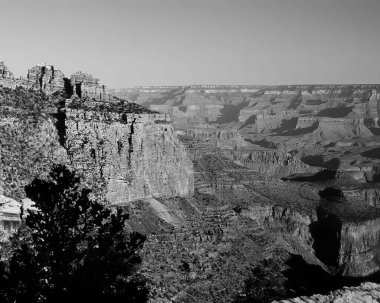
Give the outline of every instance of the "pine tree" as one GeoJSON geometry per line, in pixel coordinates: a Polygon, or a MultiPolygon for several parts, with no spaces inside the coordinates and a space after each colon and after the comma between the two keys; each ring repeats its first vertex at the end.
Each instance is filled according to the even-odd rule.
{"type": "Polygon", "coordinates": [[[28,215],[25,222],[26,227],[30,232],[31,237],[26,237],[15,250],[10,260],[7,280],[9,287],[8,300],[14,302],[146,302],[148,293],[145,280],[136,273],[142,261],[139,252],[146,238],[142,235],[137,233],[127,234],[124,225],[129,216],[120,209],[112,210],[99,203],[90,199],[90,189],[80,188],[80,179],[71,171],[64,166],[58,165],[51,170],[48,180],[36,179],[29,185],[25,189],[28,198],[35,202],[36,210],[28,210],[28,215]]]}

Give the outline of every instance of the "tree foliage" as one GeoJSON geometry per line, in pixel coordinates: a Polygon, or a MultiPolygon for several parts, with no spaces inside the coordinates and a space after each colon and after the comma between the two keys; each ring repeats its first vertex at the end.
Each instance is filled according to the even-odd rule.
{"type": "Polygon", "coordinates": [[[146,302],[148,293],[144,279],[135,273],[142,261],[139,252],[146,238],[138,233],[127,234],[125,230],[125,222],[129,217],[120,209],[112,210],[90,199],[90,189],[80,188],[80,179],[64,166],[58,165],[51,170],[49,180],[36,179],[25,188],[27,196],[35,202],[36,210],[28,210],[28,215],[25,222],[26,228],[30,233],[30,237],[24,237],[22,241],[14,237],[15,249],[0,279],[7,291],[3,293],[3,297],[10,302],[146,302]]]}
{"type": "Polygon", "coordinates": [[[319,192],[320,197],[331,201],[341,201],[345,200],[344,194],[342,190],[336,187],[326,187],[324,190],[320,191],[319,192]]]}
{"type": "Polygon", "coordinates": [[[250,274],[248,278],[245,282],[244,292],[236,299],[236,303],[259,303],[270,302],[281,299],[285,297],[287,292],[284,286],[286,280],[285,276],[281,273],[281,267],[280,263],[276,260],[272,259],[264,259],[263,261],[259,262],[256,266],[252,268],[250,274]]]}

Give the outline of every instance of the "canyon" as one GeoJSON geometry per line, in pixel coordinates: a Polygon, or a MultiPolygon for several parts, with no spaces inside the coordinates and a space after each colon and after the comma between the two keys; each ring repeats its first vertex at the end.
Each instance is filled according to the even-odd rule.
{"type": "Polygon", "coordinates": [[[234,86],[203,85],[171,87],[164,86],[154,87],[145,86],[126,89],[110,89],[111,93],[159,112],[168,113],[178,134],[185,134],[212,142],[223,151],[225,155],[236,163],[245,166],[258,172],[278,178],[286,177],[293,174],[317,172],[323,169],[327,169],[339,172],[341,186],[350,194],[354,192],[365,199],[370,205],[376,205],[379,187],[379,164],[380,126],[379,122],[380,102],[380,84],[354,84],[352,85],[294,85],[272,86],[234,86]],[[343,185],[343,179],[348,181],[343,185]]]}
{"type": "Polygon", "coordinates": [[[0,72],[0,203],[11,206],[25,199],[24,186],[37,177],[45,177],[54,164],[65,164],[82,176],[83,186],[91,188],[93,196],[111,208],[121,208],[130,214],[127,229],[148,235],[142,252],[144,261],[140,273],[149,279],[151,302],[232,302],[241,291],[252,267],[264,259],[279,258],[288,280],[298,287],[293,296],[327,293],[348,284],[354,284],[355,292],[370,286],[376,288],[377,284],[356,285],[365,280],[379,282],[380,258],[379,158],[376,153],[379,143],[379,85],[329,85],[269,87],[265,86],[216,86],[142,87],[116,90],[108,89],[96,78],[81,71],[67,77],[52,65],[37,65],[29,70],[26,78],[16,78],[1,62],[0,72]],[[325,189],[339,187],[343,195],[338,197],[323,195],[325,189]],[[315,273],[324,275],[326,282],[319,284],[312,280],[315,273]]]}
{"type": "MultiPolygon", "coordinates": [[[[37,175],[46,175],[53,163],[63,163],[75,168],[94,189],[94,193],[101,199],[110,204],[151,196],[177,196],[190,195],[193,190],[193,180],[192,165],[174,132],[167,115],[154,113],[140,106],[132,104],[126,104],[115,98],[102,94],[106,89],[98,90],[101,85],[87,74],[77,73],[69,79],[63,78],[59,86],[53,73],[47,75],[46,66],[38,66],[28,72],[28,79],[35,78],[34,84],[41,83],[39,87],[28,86],[19,86],[14,90],[3,86],[0,96],[1,112],[0,123],[2,192],[9,197],[19,199],[24,198],[23,187],[37,175]],[[42,100],[37,113],[32,99],[42,100]],[[78,96],[79,89],[82,96],[78,96]]],[[[54,75],[62,76],[54,68],[54,75]]]]}

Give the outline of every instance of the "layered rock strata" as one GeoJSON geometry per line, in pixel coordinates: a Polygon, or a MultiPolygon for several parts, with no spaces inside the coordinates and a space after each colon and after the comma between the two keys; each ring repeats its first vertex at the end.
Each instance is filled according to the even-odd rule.
{"type": "Polygon", "coordinates": [[[239,133],[236,129],[219,129],[210,127],[206,127],[202,128],[200,127],[198,128],[187,129],[184,133],[186,135],[194,138],[203,140],[212,144],[221,149],[240,149],[247,145],[247,144],[239,133]]]}
{"type": "Polygon", "coordinates": [[[61,90],[64,88],[64,74],[60,70],[56,69],[53,65],[40,64],[28,70],[27,78],[29,83],[29,86],[34,89],[38,89],[47,92],[53,92],[61,90]]]}
{"type": "Polygon", "coordinates": [[[261,174],[273,177],[280,178],[297,173],[310,173],[319,171],[319,168],[310,166],[301,161],[298,157],[291,155],[293,154],[277,151],[271,151],[233,150],[223,150],[223,154],[240,165],[247,167],[252,170],[261,174]]]}
{"type": "Polygon", "coordinates": [[[100,183],[108,201],[112,203],[118,203],[151,196],[186,196],[193,194],[193,176],[192,163],[188,158],[184,149],[175,134],[167,115],[159,114],[128,114],[108,112],[85,111],[74,109],[66,109],[66,146],[70,161],[77,170],[83,172],[89,182],[93,184],[100,183]]]}
{"type": "Polygon", "coordinates": [[[107,203],[116,203],[130,201],[134,199],[155,196],[184,196],[193,194],[193,166],[181,144],[175,134],[168,116],[154,113],[136,104],[120,102],[116,104],[110,102],[89,100],[89,98],[69,100],[66,106],[61,98],[57,104],[61,106],[58,110],[49,96],[40,92],[32,92],[19,87],[15,90],[1,89],[0,102],[0,162],[1,191],[7,196],[18,199],[25,198],[24,185],[32,181],[35,176],[44,177],[55,162],[69,165],[81,173],[87,183],[101,199],[107,203]],[[22,94],[24,102],[19,101],[22,94]]]}
{"type": "Polygon", "coordinates": [[[77,72],[72,75],[70,79],[70,83],[72,87],[73,92],[73,96],[76,96],[80,98],[86,98],[94,99],[98,101],[109,101],[111,97],[108,93],[106,87],[100,84],[100,80],[95,78],[91,75],[86,73],[81,72],[77,72]]]}
{"type": "Polygon", "coordinates": [[[345,201],[323,201],[318,208],[318,221],[312,227],[311,231],[315,236],[314,247],[316,251],[316,255],[327,265],[336,267],[338,269],[337,274],[344,276],[353,277],[368,276],[377,272],[380,270],[379,254],[378,250],[380,243],[380,209],[365,204],[360,201],[356,202],[343,200],[345,201]],[[329,247],[328,251],[325,247],[329,247]]]}

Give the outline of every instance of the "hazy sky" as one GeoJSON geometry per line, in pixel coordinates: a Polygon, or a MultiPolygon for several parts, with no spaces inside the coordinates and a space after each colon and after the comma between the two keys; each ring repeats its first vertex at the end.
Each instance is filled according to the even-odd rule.
{"type": "Polygon", "coordinates": [[[17,76],[26,75],[27,69],[38,63],[53,64],[67,75],[79,70],[88,72],[99,78],[109,87],[129,87],[137,85],[230,84],[282,84],[305,83],[380,83],[380,0],[103,0],[0,0],[0,57],[17,76]]]}

